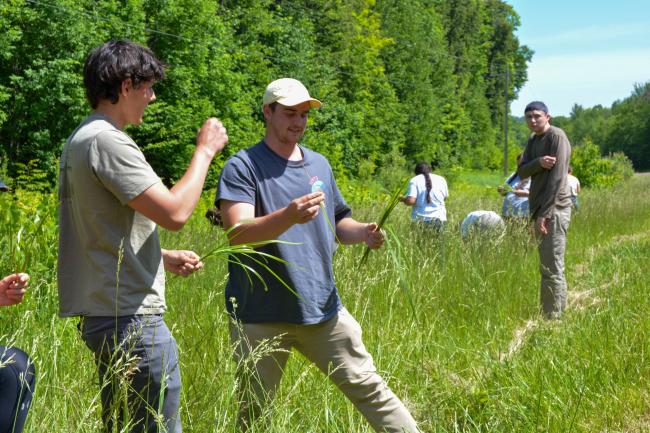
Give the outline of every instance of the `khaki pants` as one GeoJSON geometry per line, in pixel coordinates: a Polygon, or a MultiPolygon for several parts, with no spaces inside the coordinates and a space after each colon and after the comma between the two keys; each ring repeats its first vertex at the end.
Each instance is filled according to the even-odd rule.
{"type": "Polygon", "coordinates": [[[363,345],[361,327],[346,309],[342,309],[335,317],[323,323],[312,325],[301,325],[286,323],[239,323],[230,325],[231,340],[235,347],[235,356],[239,366],[241,385],[240,423],[245,430],[262,412],[264,407],[270,402],[279,384],[291,349],[295,348],[331,379],[363,415],[376,432],[414,433],[419,432],[412,416],[403,404],[393,393],[377,373],[372,358],[363,345]],[[277,339],[278,346],[274,350],[259,348],[260,344],[271,339],[277,339]]]}
{"type": "Polygon", "coordinates": [[[565,277],[564,257],[566,244],[566,238],[571,216],[571,207],[556,209],[548,225],[548,235],[543,235],[536,229],[539,247],[541,282],[540,300],[543,315],[548,318],[559,318],[566,307],[567,291],[567,285],[565,277]]]}

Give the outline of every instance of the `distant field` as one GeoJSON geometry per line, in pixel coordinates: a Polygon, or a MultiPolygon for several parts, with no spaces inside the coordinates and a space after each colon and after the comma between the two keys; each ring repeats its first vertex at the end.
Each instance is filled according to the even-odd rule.
{"type": "MultiPolygon", "coordinates": [[[[647,276],[650,265],[650,176],[636,176],[625,184],[609,190],[585,190],[581,197],[582,208],[572,217],[567,250],[567,272],[570,294],[568,312],[561,321],[545,322],[538,316],[539,278],[536,247],[524,225],[511,226],[501,242],[473,241],[464,244],[459,240],[458,224],[469,211],[479,209],[500,211],[500,198],[493,189],[504,179],[499,174],[473,174],[453,182],[448,208],[450,222],[445,233],[437,238],[410,225],[407,207],[400,205],[389,219],[389,237],[385,250],[372,253],[364,267],[358,266],[362,247],[339,247],[335,260],[335,275],[345,305],[363,326],[365,342],[385,379],[407,404],[425,432],[650,432],[650,301],[647,276]]],[[[99,432],[99,398],[91,355],[77,336],[76,321],[58,319],[55,276],[56,238],[54,199],[25,198],[22,204],[13,201],[10,194],[0,194],[0,220],[2,236],[2,274],[26,264],[33,278],[32,291],[22,306],[0,310],[0,344],[20,346],[34,357],[38,373],[37,389],[26,432],[99,432]]],[[[211,259],[204,270],[187,279],[169,278],[167,292],[170,309],[166,317],[181,349],[183,387],[182,413],[185,432],[235,432],[234,369],[228,339],[223,294],[226,272],[224,258],[211,259]]],[[[365,421],[326,378],[297,355],[290,360],[279,395],[274,403],[272,427],[257,431],[284,433],[311,432],[334,433],[371,432],[365,421]]],[[[188,226],[181,233],[161,233],[164,248],[190,248],[202,254],[224,240],[221,231],[209,225],[202,215],[212,198],[207,195],[188,226]]],[[[354,211],[358,219],[376,219],[384,204],[354,211]]]]}

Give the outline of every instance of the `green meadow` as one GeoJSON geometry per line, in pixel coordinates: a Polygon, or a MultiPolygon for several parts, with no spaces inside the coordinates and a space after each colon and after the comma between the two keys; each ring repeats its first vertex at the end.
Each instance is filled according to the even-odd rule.
{"type": "MultiPolygon", "coordinates": [[[[570,306],[560,321],[543,321],[538,314],[539,280],[537,248],[525,224],[511,224],[502,239],[473,239],[461,243],[458,227],[466,213],[479,209],[500,211],[501,199],[494,189],[502,180],[501,175],[461,175],[450,185],[449,224],[440,237],[410,225],[408,208],[400,203],[387,222],[387,244],[360,266],[363,246],[339,247],[335,259],[335,275],[344,304],[363,326],[365,342],[384,378],[411,410],[425,432],[650,432],[650,302],[647,273],[650,268],[650,176],[639,176],[610,189],[583,190],[580,210],[573,215],[569,233],[566,262],[570,306]]],[[[31,355],[37,368],[37,387],[25,432],[100,432],[99,394],[92,354],[78,337],[77,320],[57,318],[56,256],[57,252],[56,198],[48,195],[0,194],[1,274],[26,269],[32,276],[31,290],[22,305],[0,310],[0,344],[20,347],[31,355]]],[[[223,294],[227,275],[225,255],[207,258],[205,269],[188,278],[168,277],[166,319],[179,344],[183,384],[182,415],[185,432],[236,432],[236,367],[231,357],[223,294]]],[[[289,362],[279,393],[267,415],[271,423],[257,432],[371,432],[364,420],[326,377],[295,353],[289,362]]],[[[213,196],[208,191],[187,227],[175,234],[161,230],[163,248],[193,249],[201,255],[226,242],[222,231],[202,217],[213,196]]],[[[377,220],[386,201],[354,210],[359,220],[377,220]]],[[[272,342],[263,350],[274,350],[272,342]]]]}

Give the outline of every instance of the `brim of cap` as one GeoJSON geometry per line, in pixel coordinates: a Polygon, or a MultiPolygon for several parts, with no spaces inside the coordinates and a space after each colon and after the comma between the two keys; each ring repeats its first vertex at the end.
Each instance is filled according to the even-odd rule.
{"type": "Polygon", "coordinates": [[[280,98],[274,101],[284,106],[291,107],[299,105],[305,102],[309,102],[311,108],[320,108],[322,104],[319,100],[312,98],[305,99],[303,98],[292,98],[289,97],[285,98],[280,98]]]}

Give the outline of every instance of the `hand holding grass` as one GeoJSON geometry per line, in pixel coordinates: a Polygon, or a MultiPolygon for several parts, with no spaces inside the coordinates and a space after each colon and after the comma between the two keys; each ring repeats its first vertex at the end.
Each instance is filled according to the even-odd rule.
{"type": "MultiPolygon", "coordinates": [[[[404,202],[405,204],[409,204],[411,197],[404,196],[404,192],[408,186],[408,182],[404,182],[395,189],[388,203],[381,216],[378,224],[372,223],[369,225],[374,225],[374,232],[380,233],[382,238],[381,243],[383,244],[384,235],[381,230],[390,215],[399,202],[404,202]]],[[[371,250],[372,249],[379,248],[380,245],[374,248],[367,242],[368,247],[365,251],[361,259],[360,264],[361,266],[367,259],[371,250]]]]}
{"type": "Polygon", "coordinates": [[[195,252],[187,250],[162,250],[162,254],[164,267],[167,271],[181,276],[186,277],[197,270],[202,268],[204,265],[199,256],[195,252]]]}
{"type": "Polygon", "coordinates": [[[227,231],[231,245],[244,244],[251,244],[276,239],[295,224],[303,224],[313,220],[319,215],[319,208],[324,202],[324,192],[318,191],[297,198],[290,201],[287,206],[264,216],[255,216],[255,207],[249,203],[221,200],[221,214],[224,227],[227,231]]]}
{"type": "Polygon", "coordinates": [[[365,242],[369,249],[378,249],[384,244],[385,236],[382,230],[379,229],[378,224],[374,223],[370,223],[365,226],[365,242]]]}
{"type": "Polygon", "coordinates": [[[0,280],[0,306],[8,306],[17,304],[21,302],[26,292],[26,289],[29,283],[29,275],[25,273],[16,273],[7,276],[0,280]]]}

